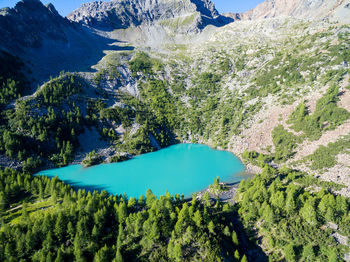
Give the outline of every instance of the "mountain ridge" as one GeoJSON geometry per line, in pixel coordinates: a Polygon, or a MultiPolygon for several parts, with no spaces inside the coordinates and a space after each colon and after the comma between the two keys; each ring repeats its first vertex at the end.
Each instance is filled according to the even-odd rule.
{"type": "Polygon", "coordinates": [[[241,19],[248,20],[252,20],[276,17],[283,16],[290,16],[295,18],[311,20],[328,20],[332,22],[350,23],[350,0],[267,0],[256,7],[240,15],[241,19]]]}
{"type": "Polygon", "coordinates": [[[83,4],[82,6],[66,16],[69,20],[90,26],[99,28],[112,30],[117,29],[124,29],[133,26],[139,26],[143,24],[153,24],[160,20],[175,19],[173,18],[191,15],[195,13],[200,14],[194,22],[199,29],[203,29],[207,25],[221,26],[234,21],[234,19],[223,16],[216,10],[214,4],[209,0],[158,0],[154,1],[146,0],[114,0],[109,2],[97,1],[83,4]]]}

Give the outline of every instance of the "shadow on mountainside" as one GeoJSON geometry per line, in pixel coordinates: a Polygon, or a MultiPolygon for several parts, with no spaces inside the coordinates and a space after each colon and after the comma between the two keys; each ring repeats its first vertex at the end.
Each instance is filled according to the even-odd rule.
{"type": "Polygon", "coordinates": [[[57,76],[62,71],[77,72],[75,71],[87,72],[92,71],[91,67],[99,62],[105,55],[104,51],[115,50],[115,51],[134,50],[132,46],[118,46],[117,41],[109,38],[87,27],[71,21],[59,15],[53,5],[44,6],[39,0],[22,0],[13,8],[0,9],[0,49],[19,57],[31,70],[30,81],[34,89],[39,82],[39,84],[53,76],[57,76]]]}
{"type": "Polygon", "coordinates": [[[57,76],[61,71],[74,72],[92,72],[97,71],[91,68],[91,67],[96,64],[105,56],[107,51],[129,51],[135,48],[131,46],[119,46],[116,41],[93,33],[86,29],[84,33],[85,37],[81,37],[73,33],[68,37],[68,41],[65,43],[49,39],[43,41],[42,47],[38,49],[33,48],[26,51],[23,57],[31,62],[32,74],[36,82],[40,84],[44,81],[48,80],[51,76],[57,76]]]}

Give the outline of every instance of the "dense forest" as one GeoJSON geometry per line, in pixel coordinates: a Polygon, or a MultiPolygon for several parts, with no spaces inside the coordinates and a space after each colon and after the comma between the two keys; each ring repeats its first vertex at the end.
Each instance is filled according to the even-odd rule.
{"type": "Polygon", "coordinates": [[[237,196],[239,215],[253,240],[257,234],[263,237],[264,245],[271,261],[312,261],[342,261],[344,254],[349,252],[349,248],[339,244],[338,234],[349,236],[350,232],[350,199],[332,193],[339,185],[321,181],[303,173],[285,168],[276,170],[266,165],[262,173],[249,180],[241,182],[237,196]]]}
{"type": "Polygon", "coordinates": [[[237,235],[234,220],[234,211],[231,205],[218,202],[213,203],[208,199],[199,202],[194,196],[191,200],[185,200],[179,195],[174,196],[167,194],[158,198],[149,190],[138,199],[129,198],[125,195],[114,196],[108,194],[104,191],[91,193],[81,189],[77,191],[55,178],[51,179],[44,177],[34,177],[26,173],[21,173],[8,169],[0,172],[0,210],[1,214],[0,245],[0,261],[7,261],[149,261],[224,261],[224,259],[232,261],[248,261],[237,235]]]}

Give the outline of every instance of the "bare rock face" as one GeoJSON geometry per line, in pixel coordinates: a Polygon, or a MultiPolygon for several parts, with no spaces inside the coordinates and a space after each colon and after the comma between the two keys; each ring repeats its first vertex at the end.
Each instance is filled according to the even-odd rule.
{"type": "Polygon", "coordinates": [[[284,16],[289,16],[297,18],[312,20],[326,20],[339,22],[344,23],[350,23],[350,7],[349,9],[350,1],[348,0],[267,0],[259,5],[255,8],[241,15],[241,19],[252,20],[261,19],[273,17],[284,16]]]}
{"type": "Polygon", "coordinates": [[[93,27],[106,30],[123,29],[133,26],[147,25],[151,25],[157,22],[182,17],[187,17],[197,13],[199,18],[192,21],[199,30],[210,24],[217,26],[221,26],[233,21],[232,18],[221,16],[215,8],[214,4],[209,0],[113,0],[109,2],[100,1],[84,4],[66,17],[70,20],[93,27]]]}

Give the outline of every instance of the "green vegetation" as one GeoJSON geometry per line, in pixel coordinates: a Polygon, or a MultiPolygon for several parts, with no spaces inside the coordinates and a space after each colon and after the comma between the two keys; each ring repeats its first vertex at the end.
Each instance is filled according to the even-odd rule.
{"type": "Polygon", "coordinates": [[[24,71],[25,67],[24,63],[17,57],[13,56],[6,52],[0,50],[0,110],[4,106],[8,104],[10,101],[18,98],[28,89],[29,85],[24,75],[24,71]]]}
{"type": "Polygon", "coordinates": [[[193,86],[187,92],[191,99],[196,100],[200,99],[200,100],[207,96],[207,95],[212,94],[218,91],[218,86],[220,78],[218,75],[212,73],[206,72],[200,75],[195,79],[193,81],[193,86]]]}
{"type": "Polygon", "coordinates": [[[82,163],[84,167],[88,167],[99,164],[103,161],[101,156],[93,150],[92,152],[89,152],[83,160],[82,163]]]}
{"type": "Polygon", "coordinates": [[[78,76],[74,75],[69,75],[61,74],[59,78],[52,79],[46,84],[36,93],[36,97],[38,105],[45,105],[58,106],[66,99],[74,94],[78,94],[82,92],[82,80],[78,76]]]}
{"type": "Polygon", "coordinates": [[[281,125],[277,125],[279,126],[275,127],[272,133],[273,143],[275,148],[274,159],[277,161],[284,161],[294,155],[296,147],[297,147],[297,143],[301,142],[301,139],[292,133],[285,130],[283,126],[281,125]]]}
{"type": "Polygon", "coordinates": [[[291,115],[288,123],[292,124],[293,129],[298,132],[303,131],[307,137],[311,140],[316,140],[320,138],[323,131],[332,130],[344,123],[350,116],[350,113],[344,109],[337,106],[338,97],[339,89],[336,85],[332,84],[323,97],[317,101],[316,108],[315,112],[311,116],[309,113],[305,105],[305,103],[301,103],[297,108],[291,115]]]}
{"type": "MultiPolygon", "coordinates": [[[[331,184],[318,183],[317,187],[322,187],[315,191],[308,190],[311,182],[316,180],[298,172],[286,169],[277,171],[266,166],[262,174],[256,176],[252,179],[241,182],[236,199],[239,206],[239,214],[252,240],[256,239],[257,235],[261,236],[263,245],[269,256],[269,261],[323,261],[339,261],[344,253],[349,252],[349,248],[338,244],[331,234],[335,230],[330,227],[329,223],[335,223],[339,228],[335,231],[341,235],[350,236],[350,218],[349,214],[350,202],[347,198],[333,194],[329,191],[331,184]]],[[[316,185],[311,183],[312,187],[316,185]]]]}
{"type": "Polygon", "coordinates": [[[220,178],[218,177],[214,179],[214,181],[213,185],[209,185],[209,189],[210,193],[215,194],[213,195],[218,195],[223,192],[228,190],[229,189],[228,186],[222,183],[220,183],[220,178]]]}
{"type": "Polygon", "coordinates": [[[28,157],[37,156],[44,158],[49,155],[51,160],[59,164],[66,164],[72,159],[75,147],[78,145],[77,136],[83,130],[81,125],[83,121],[79,108],[76,106],[69,110],[56,113],[55,108],[48,107],[47,112],[41,115],[36,114],[28,102],[24,101],[19,103],[16,112],[8,111],[6,115],[7,125],[2,126],[2,130],[0,140],[0,150],[4,152],[7,156],[13,159],[26,160],[28,157]]]}
{"type": "Polygon", "coordinates": [[[259,97],[264,97],[270,94],[278,94],[281,90],[282,86],[287,88],[292,85],[304,83],[305,80],[298,69],[301,65],[302,67],[303,60],[295,57],[290,54],[284,54],[280,52],[276,54],[275,58],[266,65],[252,81],[260,88],[253,87],[249,88],[247,92],[252,98],[259,97]]]}
{"type": "Polygon", "coordinates": [[[95,83],[98,85],[100,84],[102,80],[108,80],[110,81],[116,79],[118,80],[120,77],[121,76],[119,71],[117,70],[118,64],[116,65],[108,65],[108,68],[104,68],[100,70],[95,74],[94,79],[95,83]]]}
{"type": "Polygon", "coordinates": [[[71,97],[75,94],[81,92],[82,84],[80,79],[73,75],[61,75],[60,77],[53,79],[39,90],[34,98],[16,101],[16,108],[1,112],[1,115],[3,120],[0,124],[0,151],[12,159],[22,161],[26,170],[34,170],[44,162],[50,160],[58,165],[66,165],[72,160],[76,147],[79,146],[77,137],[83,130],[84,119],[79,108],[71,97]]]}
{"type": "Polygon", "coordinates": [[[326,168],[330,168],[336,165],[337,163],[337,155],[341,153],[348,154],[350,154],[350,135],[348,135],[344,137],[333,143],[330,143],[326,146],[321,146],[312,154],[308,156],[303,160],[306,161],[311,161],[311,165],[310,167],[315,170],[321,170],[326,168]]]}
{"type": "Polygon", "coordinates": [[[34,177],[7,169],[0,172],[0,184],[1,192],[0,197],[2,220],[0,231],[0,261],[7,261],[48,261],[184,261],[221,261],[225,259],[232,261],[247,261],[232,223],[233,213],[232,207],[227,204],[219,204],[212,206],[205,205],[193,198],[191,202],[185,202],[178,194],[174,197],[168,194],[157,199],[149,189],[144,197],[126,199],[126,196],[110,196],[105,191],[101,192],[87,193],[83,190],[76,191],[56,179],[49,179],[45,177],[34,177]]]}
{"type": "Polygon", "coordinates": [[[129,61],[130,70],[132,71],[134,77],[136,77],[138,72],[139,73],[143,73],[143,74],[148,76],[153,74],[156,72],[163,70],[163,66],[159,59],[150,58],[150,56],[144,52],[138,52],[133,58],[133,59],[129,61]]]}
{"type": "Polygon", "coordinates": [[[269,163],[274,159],[273,156],[271,156],[256,152],[257,151],[251,151],[245,150],[242,155],[242,159],[243,159],[245,163],[250,163],[256,166],[263,168],[265,165],[265,164],[269,163]]]}

